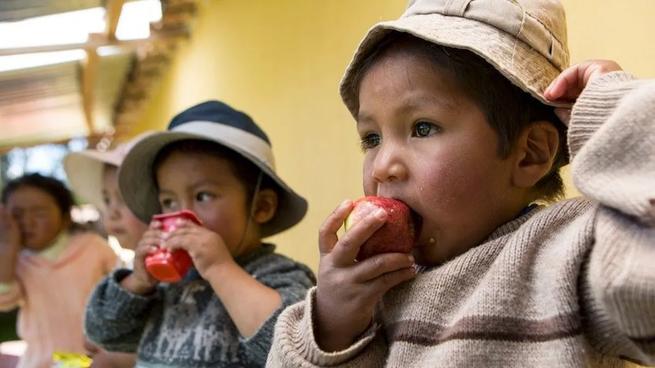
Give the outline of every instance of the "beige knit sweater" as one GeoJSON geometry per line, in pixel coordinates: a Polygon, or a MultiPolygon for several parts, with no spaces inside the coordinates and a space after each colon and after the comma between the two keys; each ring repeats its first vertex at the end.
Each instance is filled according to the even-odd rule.
{"type": "Polygon", "coordinates": [[[655,81],[634,81],[628,73],[616,72],[602,77],[586,88],[574,107],[569,133],[569,140],[575,185],[587,197],[569,200],[536,210],[497,229],[485,242],[441,267],[420,271],[416,278],[389,291],[378,305],[375,324],[352,346],[344,351],[329,353],[321,351],[315,342],[312,327],[314,292],[309,293],[306,301],[288,308],[279,318],[267,367],[274,367],[523,367],[629,367],[631,361],[655,366],[655,81]]]}

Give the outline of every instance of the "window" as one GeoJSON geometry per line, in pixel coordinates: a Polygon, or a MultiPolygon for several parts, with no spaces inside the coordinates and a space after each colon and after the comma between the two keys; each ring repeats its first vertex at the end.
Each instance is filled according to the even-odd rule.
{"type": "Polygon", "coordinates": [[[63,159],[66,154],[71,151],[78,151],[86,149],[88,143],[85,138],[71,139],[67,144],[48,144],[25,148],[14,148],[6,154],[0,156],[0,182],[2,183],[28,173],[33,173],[37,172],[46,176],[51,176],[66,182],[66,176],[63,167],[63,159]]]}

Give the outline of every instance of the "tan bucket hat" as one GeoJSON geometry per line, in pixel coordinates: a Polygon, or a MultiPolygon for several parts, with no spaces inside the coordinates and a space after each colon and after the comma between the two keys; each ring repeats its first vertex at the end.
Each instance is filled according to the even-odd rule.
{"type": "Polygon", "coordinates": [[[119,187],[125,203],[142,222],[149,223],[153,215],[161,213],[157,184],[155,180],[155,161],[160,151],[170,144],[186,140],[197,140],[213,142],[242,156],[260,169],[264,175],[268,176],[276,187],[278,196],[278,208],[272,219],[261,226],[261,235],[265,238],[282,232],[294,226],[304,218],[308,208],[308,202],[287,185],[277,173],[271,143],[265,132],[260,128],[250,116],[220,101],[211,100],[201,103],[184,110],[172,119],[166,131],[156,133],[138,141],[126,156],[119,170],[119,187]]]}
{"type": "Polygon", "coordinates": [[[362,62],[384,36],[393,31],[408,33],[425,40],[443,46],[469,50],[482,57],[514,84],[546,104],[556,106],[569,106],[561,103],[551,103],[543,97],[544,90],[569,64],[565,15],[563,7],[558,0],[410,0],[405,13],[397,20],[378,23],[370,29],[360,44],[341,82],[340,91],[343,101],[355,117],[357,97],[355,93],[354,77],[362,62]]]}
{"type": "Polygon", "coordinates": [[[63,161],[63,166],[72,190],[80,197],[87,202],[99,208],[104,210],[105,206],[102,191],[103,170],[105,165],[120,167],[125,156],[134,145],[137,142],[154,133],[149,131],[137,136],[128,142],[119,145],[115,148],[111,150],[102,151],[95,149],[90,149],[78,152],[72,152],[67,154],[63,161]]]}

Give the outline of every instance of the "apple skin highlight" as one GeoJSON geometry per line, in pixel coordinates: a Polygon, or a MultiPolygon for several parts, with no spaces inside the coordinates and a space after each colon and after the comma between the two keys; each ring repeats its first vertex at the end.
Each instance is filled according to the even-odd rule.
{"type": "Polygon", "coordinates": [[[345,230],[347,231],[363,218],[377,209],[380,208],[386,211],[387,217],[385,224],[372,235],[362,246],[356,258],[358,261],[362,261],[375,255],[383,253],[410,253],[416,240],[416,232],[415,225],[410,208],[402,202],[395,199],[382,197],[368,196],[357,200],[353,204],[353,209],[344,222],[345,230]]]}

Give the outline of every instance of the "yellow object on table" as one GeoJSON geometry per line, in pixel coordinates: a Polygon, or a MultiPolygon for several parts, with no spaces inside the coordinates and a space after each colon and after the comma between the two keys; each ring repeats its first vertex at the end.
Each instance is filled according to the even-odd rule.
{"type": "Polygon", "coordinates": [[[82,354],[59,352],[53,353],[53,364],[51,368],[86,368],[91,367],[92,359],[86,355],[82,354]]]}

